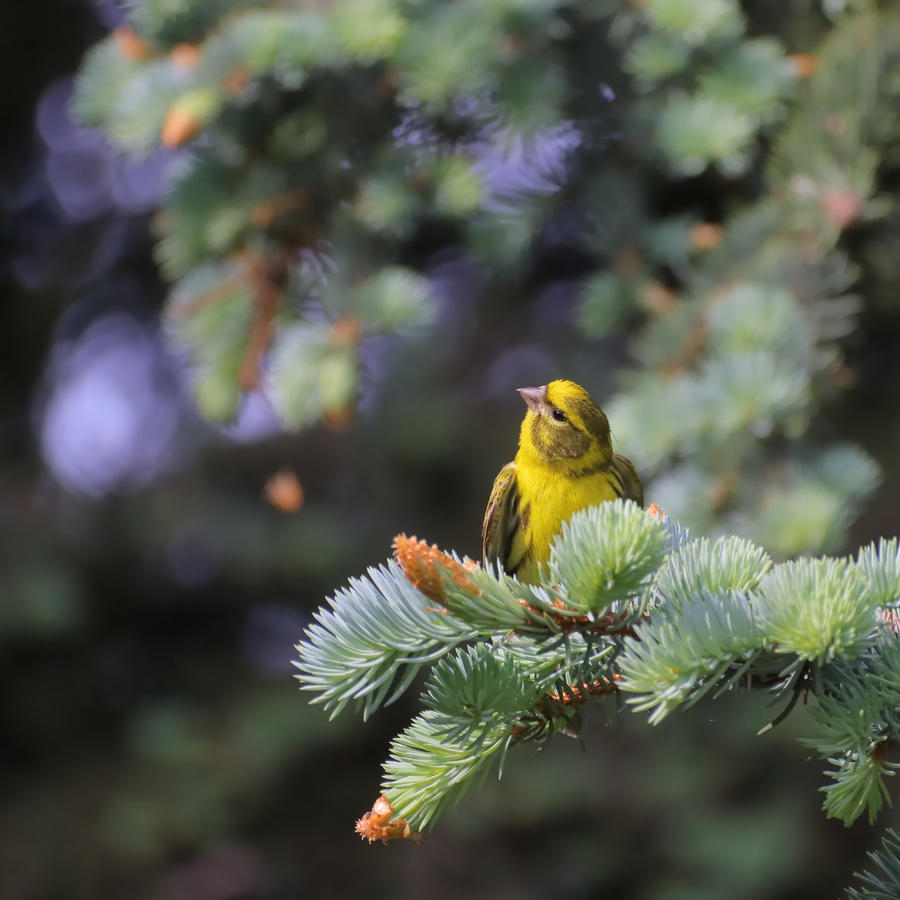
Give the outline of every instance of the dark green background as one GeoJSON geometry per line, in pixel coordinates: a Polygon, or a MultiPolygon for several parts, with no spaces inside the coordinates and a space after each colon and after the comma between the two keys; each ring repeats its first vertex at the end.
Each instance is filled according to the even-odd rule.
{"type": "MultiPolygon", "coordinates": [[[[501,783],[491,777],[420,843],[368,847],[352,833],[353,822],[375,799],[388,740],[415,712],[414,695],[364,725],[347,714],[332,724],[299,693],[290,673],[291,644],[326,593],[387,555],[393,535],[404,530],[477,557],[481,514],[494,472],[512,455],[521,408],[513,387],[588,371],[597,397],[608,395],[624,357],[621,338],[585,343],[570,327],[572,297],[546,288],[580,271],[577,254],[542,257],[509,295],[481,297],[474,282],[471,305],[445,314],[442,334],[387,345],[399,361],[348,433],[324,429],[236,444],[183,411],[180,426],[190,449],[181,465],[135,493],[92,498],[66,492],[41,462],[37,426],[52,349],[118,309],[151,326],[165,293],[153,270],[145,217],[70,222],[49,200],[25,207],[11,200],[25,184],[41,187],[47,152],[34,127],[35,104],[53,80],[73,74],[83,50],[103,33],[87,4],[42,1],[3,6],[3,225],[0,430],[0,898],[437,898],[816,898],[837,896],[876,841],[877,830],[825,821],[820,809],[821,766],[794,738],[804,733],[803,710],[763,738],[753,735],[774,713],[764,697],[730,697],[650,730],[641,717],[607,708],[590,717],[584,747],[567,740],[511,753],[501,783]],[[262,485],[282,465],[297,471],[307,502],[294,517],[266,504],[262,485]],[[128,236],[101,277],[86,277],[84,263],[110,228],[122,226],[128,236]],[[16,265],[27,258],[47,275],[37,287],[22,286],[16,265]],[[486,378],[495,362],[517,346],[506,368],[486,378]]],[[[896,531],[900,322],[895,311],[870,309],[848,348],[858,382],[832,411],[842,432],[865,447],[884,468],[884,485],[852,532],[853,545],[896,531]]],[[[169,368],[158,389],[173,405],[186,403],[169,368]]]]}

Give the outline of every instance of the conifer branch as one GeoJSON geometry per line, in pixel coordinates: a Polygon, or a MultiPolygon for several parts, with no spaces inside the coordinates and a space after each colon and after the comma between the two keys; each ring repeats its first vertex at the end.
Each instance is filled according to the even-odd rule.
{"type": "Polygon", "coordinates": [[[390,703],[408,688],[419,669],[451,651],[458,643],[478,637],[478,631],[432,607],[427,599],[409,583],[396,563],[389,564],[370,569],[365,577],[351,580],[348,586],[328,600],[329,608],[320,609],[314,616],[315,622],[306,629],[304,641],[297,645],[299,675],[303,689],[315,692],[314,703],[321,703],[333,718],[349,703],[361,709],[364,719],[384,703],[390,703]]]}
{"type": "MultiPolygon", "coordinates": [[[[808,435],[825,402],[853,379],[842,348],[866,302],[855,285],[891,293],[896,281],[891,252],[874,252],[886,274],[840,242],[845,231],[863,222],[892,243],[881,174],[895,152],[900,20],[894,10],[850,3],[812,53],[788,57],[776,36],[758,35],[735,0],[614,4],[607,10],[588,0],[557,4],[365,0],[298,4],[155,0],[126,6],[126,23],[87,56],[74,99],[76,113],[125,152],[142,157],[164,146],[180,157],[157,216],[160,266],[174,285],[165,316],[170,337],[189,357],[198,408],[215,421],[234,417],[243,390],[263,388],[287,427],[346,423],[356,400],[362,351],[373,336],[426,328],[439,309],[426,277],[402,266],[421,222],[441,221],[455,244],[499,276],[516,272],[559,208],[592,225],[582,240],[601,263],[587,278],[575,322],[591,338],[643,318],[630,353],[638,366],[607,410],[621,442],[660,501],[698,531],[745,536],[695,541],[672,519],[658,523],[627,504],[611,503],[572,518],[554,547],[544,584],[530,585],[411,539],[398,540],[397,559],[352,580],[317,613],[298,647],[302,686],[333,716],[350,704],[366,717],[428,675],[421,716],[393,744],[383,796],[365,819],[362,833],[377,840],[414,835],[516,744],[567,730],[590,699],[619,691],[654,722],[722,692],[775,686],[787,702],[781,717],[808,695],[816,733],[807,739],[828,765],[825,810],[845,822],[878,812],[895,766],[888,755],[900,738],[900,553],[896,537],[863,549],[854,561],[821,557],[777,565],[749,536],[779,559],[841,548],[854,511],[879,482],[878,467],[861,449],[844,443],[820,448],[808,435]],[[561,122],[577,130],[574,143],[589,162],[542,179],[550,188],[499,195],[478,161],[532,135],[553,138],[561,122]],[[695,176],[708,169],[761,186],[759,199],[739,202],[723,223],[693,221],[687,212],[661,220],[644,202],[644,181],[695,176]],[[624,178],[617,154],[591,157],[595,119],[607,120],[607,100],[592,107],[579,80],[584,61],[570,48],[594,40],[631,81],[612,115],[636,177],[624,178]],[[276,259],[274,272],[247,269],[247,259],[276,259]]],[[[877,863],[896,883],[898,847],[894,834],[877,863]]],[[[888,882],[866,876],[874,897],[888,882]]]]}
{"type": "Polygon", "coordinates": [[[854,874],[861,886],[848,888],[845,895],[851,900],[895,900],[900,894],[900,835],[892,829],[887,829],[880,850],[868,853],[875,870],[854,874]]]}
{"type": "Polygon", "coordinates": [[[816,732],[805,740],[825,761],[824,811],[848,824],[865,813],[872,821],[889,797],[889,784],[899,764],[890,757],[900,742],[900,639],[882,613],[894,599],[896,548],[890,541],[864,549],[856,560],[820,558],[776,565],[758,546],[738,537],[690,540],[680,526],[619,502],[576,513],[553,547],[552,564],[542,585],[527,585],[403,535],[394,543],[398,560],[354,580],[319,613],[300,646],[301,683],[333,714],[352,701],[367,715],[408,688],[417,671],[431,669],[420,699],[424,710],[391,744],[379,803],[359,824],[360,833],[371,840],[416,837],[521,743],[573,731],[590,702],[617,693],[655,724],[677,709],[688,709],[705,696],[757,688],[791,691],[789,703],[772,725],[787,717],[801,693],[808,702],[816,732]],[[629,627],[612,627],[610,616],[622,616],[629,627]]]}

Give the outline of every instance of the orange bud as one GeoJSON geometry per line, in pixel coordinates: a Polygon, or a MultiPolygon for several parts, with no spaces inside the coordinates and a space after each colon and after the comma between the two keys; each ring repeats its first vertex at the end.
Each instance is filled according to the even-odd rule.
{"type": "Polygon", "coordinates": [[[177,45],[170,50],[170,58],[173,65],[183,69],[192,69],[199,63],[202,53],[200,46],[193,44],[183,43],[177,45]]]}
{"type": "Polygon", "coordinates": [[[666,518],[665,512],[655,503],[652,503],[645,508],[645,512],[657,519],[662,520],[666,518]]]}
{"type": "Polygon", "coordinates": [[[817,55],[809,53],[801,53],[789,56],[788,60],[794,72],[795,76],[799,79],[805,79],[810,77],[817,71],[819,63],[817,55]]]}
{"type": "Polygon", "coordinates": [[[199,133],[215,115],[219,107],[220,99],[216,93],[210,89],[198,88],[183,95],[170,107],[161,131],[161,143],[167,147],[178,147],[189,141],[199,133]]]}
{"type": "Polygon", "coordinates": [[[183,106],[175,105],[168,112],[161,131],[160,140],[163,146],[173,148],[181,146],[189,141],[199,133],[202,123],[199,116],[183,106]]]}
{"type": "Polygon", "coordinates": [[[113,32],[113,38],[122,56],[132,60],[139,60],[148,57],[152,51],[150,45],[140,37],[129,26],[119,26],[113,32]]]}
{"type": "Polygon", "coordinates": [[[361,333],[361,323],[357,316],[349,314],[337,320],[332,326],[329,338],[331,343],[340,345],[349,344],[354,344],[359,341],[361,333]]]}
{"type": "Polygon", "coordinates": [[[698,223],[691,228],[690,233],[690,239],[691,247],[696,250],[706,250],[715,246],[721,241],[723,230],[722,226],[712,223],[698,223]]]}
{"type": "Polygon", "coordinates": [[[392,819],[393,809],[385,795],[381,794],[373,805],[372,809],[356,822],[355,831],[363,838],[370,842],[379,841],[386,844],[388,840],[399,839],[410,839],[418,842],[421,837],[421,833],[412,830],[405,819],[392,819]]]}
{"type": "Polygon", "coordinates": [[[264,488],[265,497],[271,505],[285,513],[293,513],[300,509],[304,501],[304,493],[303,488],[296,475],[292,470],[284,468],[272,475],[268,480],[264,488]]]}
{"type": "Polygon", "coordinates": [[[395,558],[402,568],[407,580],[430,599],[446,607],[447,600],[442,569],[449,572],[452,579],[456,586],[476,597],[483,593],[468,576],[480,567],[473,560],[466,558],[461,563],[444,553],[436,546],[401,533],[395,537],[392,545],[395,558]]]}

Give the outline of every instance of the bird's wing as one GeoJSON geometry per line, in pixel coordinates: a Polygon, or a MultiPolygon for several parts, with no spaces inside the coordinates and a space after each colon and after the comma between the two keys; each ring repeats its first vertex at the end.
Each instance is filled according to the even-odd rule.
{"type": "Polygon", "coordinates": [[[484,517],[482,534],[483,556],[485,564],[499,561],[507,571],[510,567],[513,539],[518,525],[518,491],[515,462],[510,462],[501,469],[494,482],[484,517]]]}
{"type": "Polygon", "coordinates": [[[635,468],[627,458],[619,454],[613,454],[611,465],[613,471],[622,485],[624,498],[632,500],[642,507],[644,503],[642,486],[635,468]]]}

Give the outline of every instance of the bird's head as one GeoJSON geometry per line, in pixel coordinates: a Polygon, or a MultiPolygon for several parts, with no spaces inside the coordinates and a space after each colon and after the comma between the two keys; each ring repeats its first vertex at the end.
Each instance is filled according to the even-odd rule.
{"type": "Polygon", "coordinates": [[[534,454],[540,461],[570,468],[572,464],[594,466],[610,460],[612,456],[609,424],[606,416],[583,387],[569,380],[558,380],[537,388],[522,388],[518,390],[528,407],[520,432],[520,448],[529,454],[534,454]]]}

